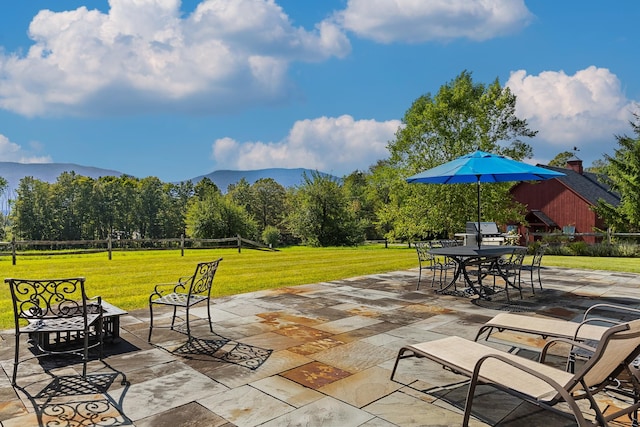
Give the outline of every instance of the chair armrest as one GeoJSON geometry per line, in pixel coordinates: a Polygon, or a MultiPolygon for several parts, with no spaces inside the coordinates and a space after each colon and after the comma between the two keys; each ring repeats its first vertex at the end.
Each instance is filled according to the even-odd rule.
{"type": "Polygon", "coordinates": [[[94,296],[90,297],[87,297],[87,304],[91,304],[95,302],[96,304],[101,305],[102,301],[102,297],[100,296],[94,296]]]}
{"type": "Polygon", "coordinates": [[[578,341],[578,337],[580,330],[583,326],[588,324],[591,323],[599,322],[608,324],[612,326],[622,323],[621,321],[611,319],[603,318],[599,318],[594,317],[586,319],[585,319],[581,322],[577,328],[573,338],[574,341],[578,341]]]}
{"type": "Polygon", "coordinates": [[[161,297],[166,293],[167,293],[171,291],[175,288],[176,284],[174,283],[162,283],[164,284],[159,284],[155,285],[154,289],[150,296],[150,298],[154,297],[155,296],[161,297]]]}
{"type": "Polygon", "coordinates": [[[577,347],[591,352],[595,352],[595,348],[582,342],[560,337],[558,338],[549,339],[541,351],[539,358],[539,363],[544,363],[549,349],[550,348],[557,343],[561,343],[570,344],[571,348],[567,357],[570,357],[573,350],[573,348],[577,347]]]}
{"type": "Polygon", "coordinates": [[[578,425],[587,425],[581,411],[571,393],[556,381],[549,377],[528,367],[521,364],[516,361],[509,359],[499,354],[489,354],[480,358],[476,364],[472,375],[467,404],[468,406],[473,397],[472,392],[478,382],[481,368],[486,360],[493,359],[511,366],[545,382],[555,389],[555,390],[569,406],[573,412],[578,425]]]}
{"type": "Polygon", "coordinates": [[[93,314],[91,310],[90,309],[91,306],[95,306],[98,308],[97,313],[101,313],[103,312],[102,305],[102,297],[100,296],[94,296],[92,297],[88,297],[86,302],[87,308],[87,312],[93,314]]]}
{"type": "Polygon", "coordinates": [[[154,287],[154,291],[150,294],[150,301],[154,296],[161,297],[166,293],[173,292],[178,292],[185,291],[188,283],[192,278],[194,276],[186,276],[178,279],[177,283],[170,283],[158,284],[154,287]]]}
{"type": "Polygon", "coordinates": [[[638,314],[638,317],[640,317],[640,309],[637,309],[625,306],[605,303],[596,304],[588,308],[585,312],[583,316],[583,321],[587,319],[589,315],[598,310],[611,311],[619,311],[627,313],[633,313],[638,314]]]}

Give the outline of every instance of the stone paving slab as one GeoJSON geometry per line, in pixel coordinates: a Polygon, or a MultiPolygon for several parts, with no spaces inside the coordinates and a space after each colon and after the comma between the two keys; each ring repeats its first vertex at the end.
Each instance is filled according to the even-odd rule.
{"type": "MultiPolygon", "coordinates": [[[[455,335],[473,340],[481,324],[502,310],[576,320],[589,305],[604,302],[640,307],[640,275],[635,274],[545,267],[542,271],[543,291],[525,283],[522,301],[512,292],[510,305],[500,293],[490,301],[475,301],[462,297],[437,294],[428,284],[416,291],[418,269],[400,271],[231,296],[212,301],[213,335],[206,323],[206,306],[192,309],[194,341],[188,343],[184,333],[155,327],[151,343],[147,342],[149,309],[135,310],[121,318],[121,340],[107,344],[105,361],[91,360],[88,379],[82,379],[77,361],[36,361],[19,365],[18,388],[11,387],[9,379],[13,363],[13,337],[11,331],[0,331],[0,427],[44,426],[46,421],[61,422],[63,415],[81,421],[83,426],[104,425],[222,427],[245,426],[300,426],[373,427],[450,426],[461,425],[467,379],[423,359],[413,358],[401,360],[395,382],[389,379],[400,346],[455,335]],[[57,405],[65,410],[58,415],[49,410],[57,405]],[[119,383],[124,374],[129,383],[119,383]]],[[[480,389],[472,425],[542,425],[550,427],[572,424],[488,387],[480,389]]],[[[513,351],[532,358],[545,342],[539,338],[505,332],[494,334],[486,344],[501,351],[513,351]]],[[[171,311],[159,309],[157,325],[168,325],[171,311]]],[[[614,408],[619,402],[606,397],[598,401],[603,408],[614,408]]],[[[626,419],[612,425],[630,425],[626,419]]],[[[26,354],[27,346],[23,344],[20,351],[26,354]]]]}

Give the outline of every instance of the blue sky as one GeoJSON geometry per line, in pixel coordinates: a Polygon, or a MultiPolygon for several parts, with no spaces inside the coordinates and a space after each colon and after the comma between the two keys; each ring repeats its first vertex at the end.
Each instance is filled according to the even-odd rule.
{"type": "Polygon", "coordinates": [[[540,134],[527,142],[535,149],[531,163],[546,163],[557,154],[577,146],[586,166],[616,148],[615,134],[631,134],[631,111],[639,111],[640,91],[637,27],[640,3],[634,0],[607,2],[593,0],[533,1],[503,0],[184,0],[30,0],[0,4],[0,161],[73,163],[111,169],[140,177],[156,176],[166,182],[187,179],[221,169],[244,170],[274,167],[304,167],[340,175],[363,169],[388,156],[387,143],[392,140],[404,114],[418,96],[436,91],[467,69],[476,81],[488,84],[497,78],[517,95],[517,115],[540,134]]]}

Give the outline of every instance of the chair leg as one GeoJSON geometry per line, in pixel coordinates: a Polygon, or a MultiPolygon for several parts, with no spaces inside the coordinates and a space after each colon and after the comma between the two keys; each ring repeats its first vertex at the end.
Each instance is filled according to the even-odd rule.
{"type": "Polygon", "coordinates": [[[174,325],[177,313],[177,306],[173,306],[173,313],[171,326],[171,330],[174,330],[174,325]]]}
{"type": "Polygon", "coordinates": [[[86,379],[87,373],[88,354],[89,338],[89,330],[85,327],[84,334],[84,345],[82,359],[83,366],[82,377],[86,379]]]}
{"type": "Polygon", "coordinates": [[[104,329],[104,319],[100,317],[99,324],[99,333],[98,337],[99,341],[99,360],[102,360],[104,357],[104,334],[105,336],[104,329]]]}
{"type": "Polygon", "coordinates": [[[186,326],[187,330],[188,340],[190,342],[192,338],[191,339],[190,326],[190,320],[189,307],[187,304],[186,311],[186,326]]]}
{"type": "Polygon", "coordinates": [[[535,289],[533,277],[533,267],[530,273],[531,282],[532,292],[534,295],[535,293],[535,289]]]}
{"type": "Polygon", "coordinates": [[[148,342],[150,342],[153,328],[153,314],[152,303],[149,304],[150,314],[150,322],[149,329],[148,342]]]}
{"type": "Polygon", "coordinates": [[[537,272],[538,280],[541,291],[543,289],[542,287],[540,271],[540,267],[538,265],[537,272]]]}
{"type": "Polygon", "coordinates": [[[210,332],[214,333],[213,332],[213,329],[212,322],[210,305],[210,301],[208,299],[206,300],[207,304],[208,322],[209,322],[210,332]]]}
{"type": "Polygon", "coordinates": [[[419,290],[421,279],[422,269],[420,266],[419,271],[419,277],[416,290],[419,290]]]}
{"type": "Polygon", "coordinates": [[[16,385],[17,373],[18,366],[19,362],[19,335],[20,334],[16,333],[15,345],[15,349],[14,364],[13,368],[12,385],[14,386],[16,385]]]}

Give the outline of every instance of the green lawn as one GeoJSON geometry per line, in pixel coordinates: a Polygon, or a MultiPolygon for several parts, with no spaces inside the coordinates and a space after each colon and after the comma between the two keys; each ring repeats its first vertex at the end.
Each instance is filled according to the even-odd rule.
{"type": "MultiPolygon", "coordinates": [[[[392,246],[388,248],[373,245],[356,248],[318,248],[294,247],[275,252],[244,249],[240,254],[236,249],[186,250],[183,258],[178,250],[127,252],[114,252],[112,260],[108,260],[107,254],[67,255],[18,257],[17,265],[13,266],[10,257],[0,257],[0,267],[3,277],[30,278],[57,278],[85,276],[88,296],[100,295],[109,302],[128,310],[147,307],[149,295],[155,284],[176,282],[177,277],[191,275],[197,262],[223,258],[215,279],[213,294],[219,296],[340,279],[368,274],[413,268],[418,266],[415,250],[404,246],[392,246]]],[[[605,269],[640,273],[640,259],[620,258],[593,258],[545,256],[543,265],[592,269],[605,269]]],[[[13,324],[13,313],[8,285],[2,284],[0,288],[0,329],[12,328],[13,324]]]]}
{"type": "MultiPolygon", "coordinates": [[[[351,277],[366,274],[412,268],[418,265],[415,250],[402,246],[385,248],[381,245],[356,248],[318,248],[294,247],[275,252],[243,249],[241,253],[234,249],[186,250],[183,258],[178,250],[127,252],[114,252],[110,261],[106,253],[79,255],[67,255],[18,257],[16,266],[12,266],[10,257],[0,257],[0,269],[3,278],[58,278],[84,276],[86,280],[86,289],[89,296],[99,295],[113,304],[128,310],[148,306],[148,298],[156,283],[174,283],[179,277],[193,274],[197,262],[223,258],[215,278],[212,295],[221,296],[287,286],[292,286],[351,277]]],[[[0,288],[0,329],[13,327],[13,313],[8,285],[1,283],[0,288]]]]}

